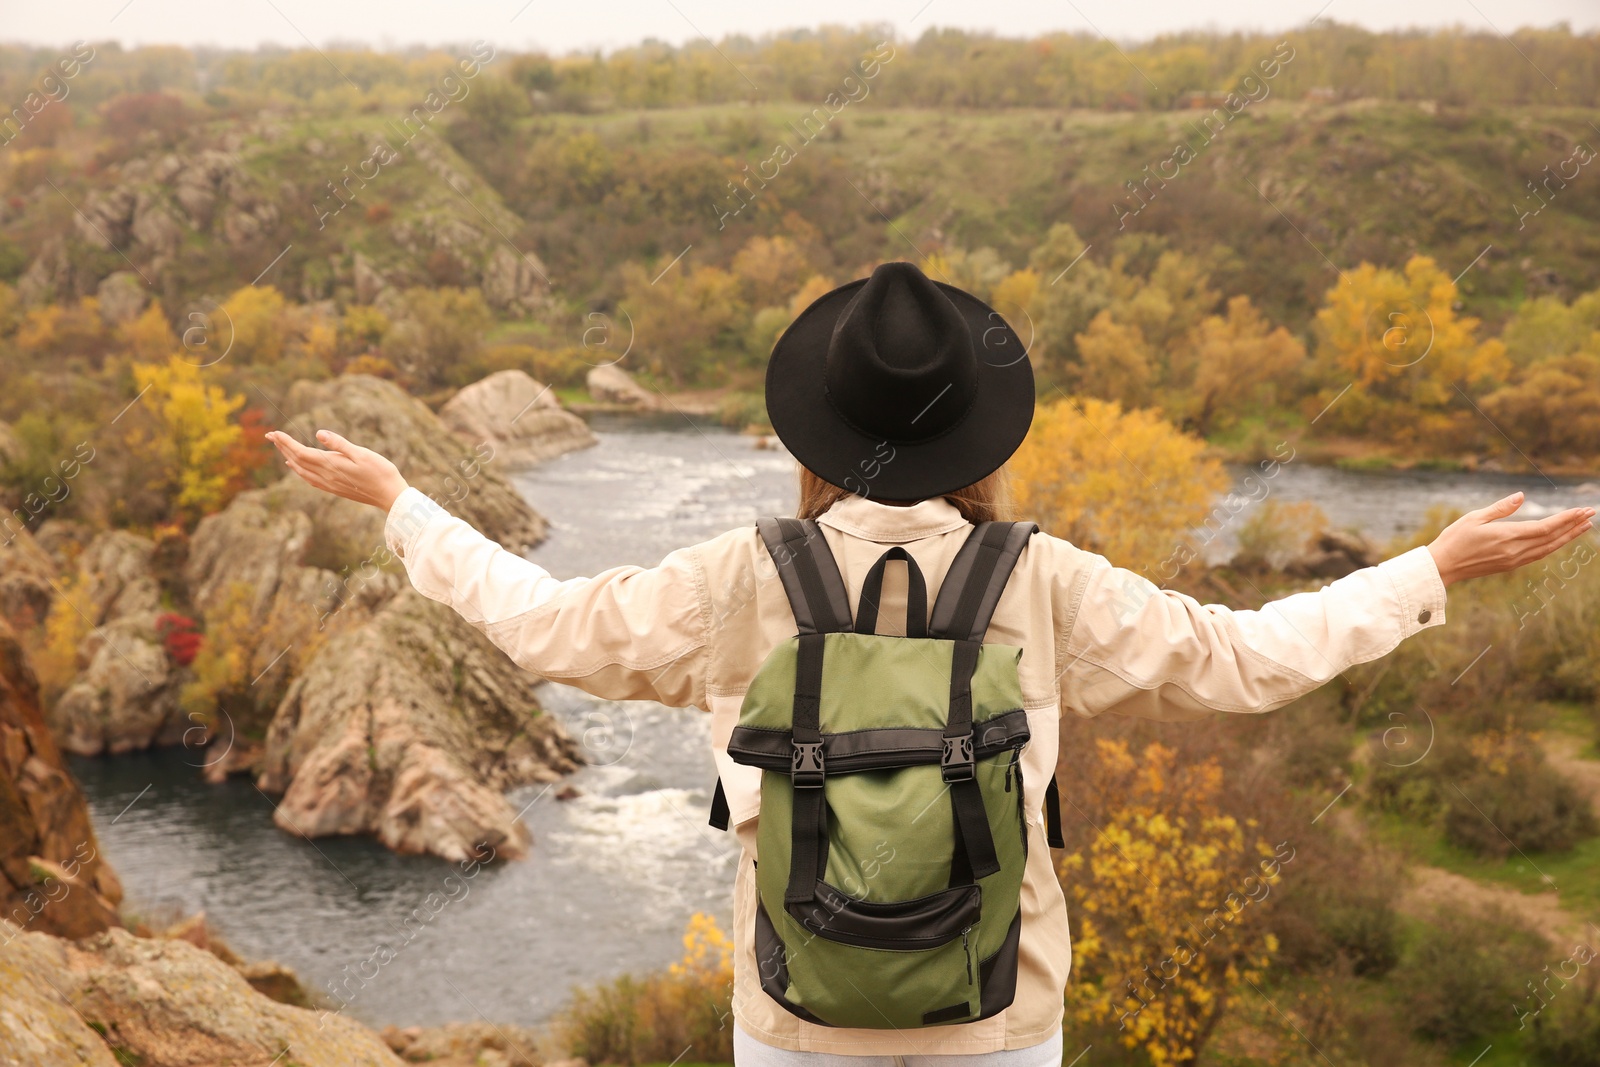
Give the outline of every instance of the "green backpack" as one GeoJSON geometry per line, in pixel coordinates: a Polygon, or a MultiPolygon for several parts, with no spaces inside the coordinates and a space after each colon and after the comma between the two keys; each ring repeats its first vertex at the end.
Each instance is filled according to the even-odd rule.
{"type": "MultiPolygon", "coordinates": [[[[1008,1006],[1014,998],[1021,917],[1019,900],[1028,846],[1020,755],[1030,736],[1017,670],[1021,648],[981,643],[1005,584],[1035,525],[991,522],[976,526],[954,560],[928,618],[925,580],[904,547],[889,548],[867,574],[853,624],[844,581],[815,522],[771,518],[757,524],[795,614],[798,635],[777,646],[754,677],[727,749],[733,761],[762,768],[755,947],[763,990],[790,1012],[813,1023],[841,1027],[908,1029],[986,1019],[1008,1006]],[[885,567],[890,560],[904,560],[909,574],[906,637],[874,633],[885,567]]],[[[1050,845],[1061,847],[1054,778],[1045,793],[1050,845]]],[[[720,781],[713,799],[712,824],[726,829],[727,808],[720,781]]]]}

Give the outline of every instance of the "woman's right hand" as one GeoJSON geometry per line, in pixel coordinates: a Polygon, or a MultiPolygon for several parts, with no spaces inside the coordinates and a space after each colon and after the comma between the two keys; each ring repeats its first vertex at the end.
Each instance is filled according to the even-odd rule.
{"type": "Polygon", "coordinates": [[[1524,494],[1517,492],[1484,508],[1466,513],[1442,531],[1428,546],[1445,586],[1458,581],[1509,571],[1542,559],[1593,528],[1592,520],[1596,513],[1592,507],[1571,508],[1538,521],[1496,522],[1513,514],[1523,504],[1524,494]]]}

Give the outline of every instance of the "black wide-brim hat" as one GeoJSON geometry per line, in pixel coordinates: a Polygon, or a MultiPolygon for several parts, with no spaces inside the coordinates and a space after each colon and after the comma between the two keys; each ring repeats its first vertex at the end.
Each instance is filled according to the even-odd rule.
{"type": "Polygon", "coordinates": [[[1004,318],[982,300],[954,286],[930,280],[912,263],[891,262],[816,299],[787,329],[774,346],[766,376],[766,404],[775,433],[799,462],[829,483],[866,497],[904,502],[935,497],[969,486],[1000,468],[1026,437],[1033,416],[1035,397],[1033,374],[1024,344],[1004,318]]]}

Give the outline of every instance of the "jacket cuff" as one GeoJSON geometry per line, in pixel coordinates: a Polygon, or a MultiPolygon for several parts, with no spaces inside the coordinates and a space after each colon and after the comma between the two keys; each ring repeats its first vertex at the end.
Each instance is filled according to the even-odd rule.
{"type": "Polygon", "coordinates": [[[1399,606],[1401,634],[1405,638],[1425,628],[1443,624],[1446,620],[1446,591],[1431,553],[1425,545],[1408,551],[1379,565],[1379,570],[1385,574],[1396,591],[1399,606]]]}
{"type": "Polygon", "coordinates": [[[445,509],[415,487],[408,486],[396,499],[388,512],[384,529],[385,542],[390,551],[403,560],[407,560],[415,543],[425,528],[437,518],[449,515],[445,509]]]}

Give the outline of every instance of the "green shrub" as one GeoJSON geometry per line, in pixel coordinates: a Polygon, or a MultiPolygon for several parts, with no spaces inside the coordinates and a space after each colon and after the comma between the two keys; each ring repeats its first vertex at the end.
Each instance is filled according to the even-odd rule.
{"type": "Polygon", "coordinates": [[[1300,850],[1294,870],[1274,890],[1270,922],[1280,944],[1276,964],[1299,974],[1341,965],[1356,976],[1373,977],[1388,973],[1398,962],[1401,939],[1396,904],[1401,885],[1401,869],[1395,857],[1336,835],[1300,850]]]}
{"type": "Polygon", "coordinates": [[[1459,782],[1451,782],[1443,792],[1444,808],[1442,826],[1448,840],[1484,855],[1503,857],[1514,851],[1541,852],[1565,850],[1595,833],[1595,818],[1589,803],[1568,780],[1552,769],[1534,740],[1528,734],[1490,732],[1473,737],[1471,746],[1481,753],[1477,768],[1459,782]]]}
{"type": "Polygon", "coordinates": [[[1563,991],[1532,1023],[1528,1044],[1537,1061],[1550,1067],[1600,1067],[1600,980],[1590,973],[1588,981],[1563,991]]]}
{"type": "Polygon", "coordinates": [[[1453,907],[1440,909],[1421,933],[1404,963],[1392,974],[1395,985],[1404,992],[1408,1019],[1420,1035],[1452,1043],[1461,1043],[1503,1030],[1516,1019],[1512,1007],[1524,996],[1523,983],[1541,970],[1549,953],[1548,942],[1511,913],[1498,908],[1468,911],[1453,907]]]}

